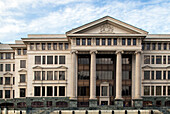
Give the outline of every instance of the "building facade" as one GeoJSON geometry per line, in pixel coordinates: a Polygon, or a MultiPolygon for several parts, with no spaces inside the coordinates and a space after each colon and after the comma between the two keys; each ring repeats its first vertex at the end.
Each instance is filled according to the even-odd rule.
{"type": "Polygon", "coordinates": [[[76,108],[89,107],[98,107],[106,105],[112,107],[149,107],[170,106],[170,35],[166,34],[149,34],[148,32],[108,16],[102,18],[66,32],[66,34],[29,34],[27,38],[22,38],[19,40],[15,41],[15,44],[0,44],[0,106],[3,107],[3,106],[19,108],[33,107],[37,108],[42,107],[51,107],[68,108],[72,107],[76,108]]]}

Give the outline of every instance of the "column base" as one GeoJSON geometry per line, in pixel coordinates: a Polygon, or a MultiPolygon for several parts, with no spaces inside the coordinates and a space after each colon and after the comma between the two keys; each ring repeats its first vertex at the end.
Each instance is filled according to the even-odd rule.
{"type": "Polygon", "coordinates": [[[142,108],[143,106],[143,99],[133,99],[133,106],[136,108],[142,108]]]}
{"type": "Polygon", "coordinates": [[[77,99],[70,99],[69,106],[72,107],[77,107],[77,99]]]}
{"type": "Polygon", "coordinates": [[[89,99],[89,107],[97,107],[97,99],[89,99]]]}
{"type": "Polygon", "coordinates": [[[123,106],[123,99],[115,99],[115,106],[118,108],[122,108],[123,106]]]}

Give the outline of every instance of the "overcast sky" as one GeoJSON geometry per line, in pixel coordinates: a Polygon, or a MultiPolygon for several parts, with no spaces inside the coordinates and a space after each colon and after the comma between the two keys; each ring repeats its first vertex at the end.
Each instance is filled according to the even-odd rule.
{"type": "Polygon", "coordinates": [[[67,31],[71,30],[73,28],[78,27],[82,25],[100,18],[107,15],[115,18],[122,21],[130,24],[147,31],[151,34],[170,34],[170,0],[0,0],[0,42],[5,43],[14,43],[14,41],[22,38],[27,37],[27,34],[63,34],[67,31]]]}

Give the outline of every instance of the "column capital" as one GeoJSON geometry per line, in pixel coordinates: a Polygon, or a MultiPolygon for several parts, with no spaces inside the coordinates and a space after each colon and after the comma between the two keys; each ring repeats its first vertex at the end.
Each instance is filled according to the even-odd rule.
{"type": "Polygon", "coordinates": [[[123,54],[125,52],[122,50],[118,50],[114,53],[116,54],[120,53],[123,54]]]}
{"type": "Polygon", "coordinates": [[[96,54],[99,52],[96,50],[91,50],[90,53],[91,54],[95,53],[96,54]]]}
{"type": "Polygon", "coordinates": [[[140,53],[140,54],[144,52],[141,50],[136,50],[134,54],[136,54],[140,53]]]}
{"type": "Polygon", "coordinates": [[[79,52],[76,50],[72,50],[71,53],[72,55],[73,53],[77,54],[79,52]]]}

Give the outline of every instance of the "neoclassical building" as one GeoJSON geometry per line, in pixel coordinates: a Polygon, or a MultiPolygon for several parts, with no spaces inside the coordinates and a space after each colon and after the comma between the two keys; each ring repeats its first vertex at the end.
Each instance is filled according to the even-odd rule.
{"type": "Polygon", "coordinates": [[[29,34],[27,38],[21,38],[21,40],[16,40],[14,44],[0,44],[0,107],[8,106],[7,107],[23,108],[30,107],[34,108],[43,107],[69,108],[74,107],[74,108],[99,107],[106,105],[110,105],[107,107],[135,107],[139,108],[144,107],[149,107],[170,106],[170,34],[149,34],[148,32],[123,22],[108,16],[102,18],[81,26],[73,29],[63,34],[29,34]]]}

